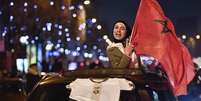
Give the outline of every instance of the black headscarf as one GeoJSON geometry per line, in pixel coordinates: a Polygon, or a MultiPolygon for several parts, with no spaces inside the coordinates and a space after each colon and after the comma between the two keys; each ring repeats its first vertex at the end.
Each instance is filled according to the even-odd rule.
{"type": "MultiPolygon", "coordinates": [[[[121,20],[119,20],[115,21],[115,23],[113,25],[113,29],[114,29],[115,24],[121,22],[119,23],[123,23],[125,25],[126,29],[126,36],[121,40],[119,40],[115,39],[113,35],[112,34],[112,38],[113,42],[117,43],[121,42],[119,43],[124,43],[125,42],[128,37],[129,39],[129,37],[131,34],[131,28],[130,27],[125,21],[121,20]]],[[[112,31],[113,34],[113,30],[112,29],[112,31]]]]}

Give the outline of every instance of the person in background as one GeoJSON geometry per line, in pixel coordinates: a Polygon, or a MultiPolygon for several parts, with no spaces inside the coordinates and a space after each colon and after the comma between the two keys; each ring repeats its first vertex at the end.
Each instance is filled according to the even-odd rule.
{"type": "Polygon", "coordinates": [[[49,64],[46,60],[42,60],[42,64],[41,62],[42,66],[42,72],[49,72],[49,64]]]}
{"type": "Polygon", "coordinates": [[[100,60],[96,59],[98,60],[93,61],[89,66],[89,69],[95,69],[100,68],[104,68],[104,67],[100,60]]]}
{"type": "Polygon", "coordinates": [[[33,88],[37,83],[40,79],[40,76],[39,71],[37,67],[37,64],[31,64],[28,69],[28,73],[26,75],[26,85],[27,93],[30,93],[33,88]]]}
{"type": "Polygon", "coordinates": [[[56,58],[55,59],[54,64],[52,66],[51,72],[61,73],[63,69],[63,65],[62,60],[63,62],[62,57],[58,57],[56,58]]]}

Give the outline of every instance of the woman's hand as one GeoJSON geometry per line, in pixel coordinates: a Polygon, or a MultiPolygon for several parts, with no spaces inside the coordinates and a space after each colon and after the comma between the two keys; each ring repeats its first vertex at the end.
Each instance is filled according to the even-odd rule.
{"type": "Polygon", "coordinates": [[[125,55],[126,55],[130,57],[132,53],[134,50],[134,46],[130,43],[126,43],[126,47],[124,49],[125,55]]]}

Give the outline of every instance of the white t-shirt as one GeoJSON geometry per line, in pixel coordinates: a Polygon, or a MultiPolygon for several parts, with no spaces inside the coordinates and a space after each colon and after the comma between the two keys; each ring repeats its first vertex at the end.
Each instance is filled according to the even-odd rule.
{"type": "Polygon", "coordinates": [[[132,82],[125,79],[115,78],[110,78],[106,80],[102,79],[93,79],[95,80],[87,79],[77,79],[74,81],[70,83],[71,92],[70,94],[70,98],[79,101],[119,101],[120,94],[120,90],[131,90],[135,87],[134,86],[132,82]],[[102,81],[104,82],[101,82],[102,81]]]}

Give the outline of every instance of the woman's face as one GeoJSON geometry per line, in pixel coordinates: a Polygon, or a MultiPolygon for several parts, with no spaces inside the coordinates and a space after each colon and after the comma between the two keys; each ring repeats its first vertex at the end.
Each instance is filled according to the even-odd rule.
{"type": "Polygon", "coordinates": [[[113,31],[113,35],[116,40],[121,40],[125,37],[127,32],[126,31],[126,26],[121,22],[117,22],[114,26],[113,31]]]}

